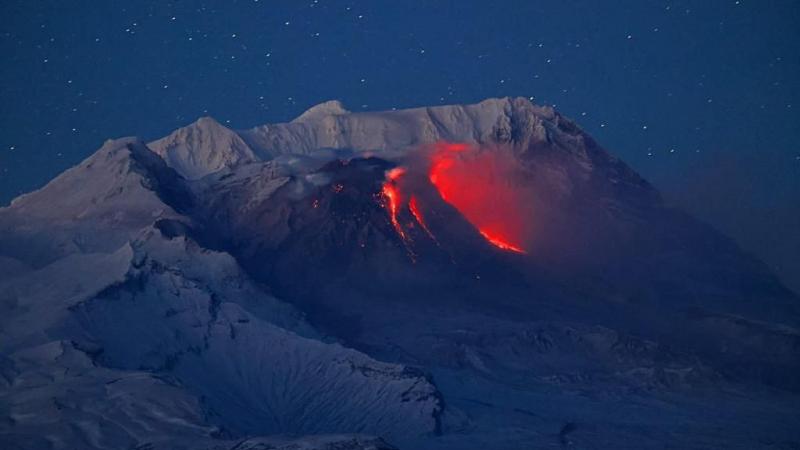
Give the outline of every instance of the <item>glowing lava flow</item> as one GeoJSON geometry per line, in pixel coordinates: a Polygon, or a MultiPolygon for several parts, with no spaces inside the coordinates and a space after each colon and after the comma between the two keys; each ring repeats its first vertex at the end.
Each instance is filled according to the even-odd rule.
{"type": "Polygon", "coordinates": [[[428,227],[421,212],[419,208],[418,201],[416,197],[412,196],[409,202],[409,209],[415,219],[431,239],[438,243],[438,242],[431,231],[428,227]]]}
{"type": "Polygon", "coordinates": [[[384,200],[384,206],[387,210],[390,221],[395,230],[402,240],[405,247],[412,261],[416,262],[416,255],[411,246],[413,240],[409,234],[404,229],[399,217],[401,208],[407,204],[408,209],[415,220],[429,237],[438,245],[438,242],[427,225],[420,210],[417,198],[413,195],[409,196],[405,195],[400,185],[402,177],[407,173],[405,167],[398,167],[386,173],[386,179],[383,184],[381,194],[384,200]]]}
{"type": "MultiPolygon", "coordinates": [[[[432,152],[428,154],[430,159],[427,171],[428,178],[444,201],[455,207],[464,218],[472,224],[486,241],[501,250],[525,254],[525,244],[530,236],[531,197],[515,157],[504,149],[482,149],[465,144],[440,142],[435,145],[432,152]]],[[[381,191],[384,206],[387,210],[391,224],[402,240],[411,257],[415,259],[411,235],[404,229],[400,214],[407,208],[414,220],[433,241],[439,244],[424,218],[418,197],[412,192],[405,192],[414,185],[414,177],[406,179],[407,168],[398,167],[388,172],[381,191]]]]}
{"type": "Polygon", "coordinates": [[[441,142],[436,144],[431,155],[428,178],[438,191],[441,198],[456,208],[480,233],[489,243],[503,250],[519,253],[525,253],[524,244],[529,229],[528,222],[530,205],[522,189],[513,186],[511,181],[518,170],[513,156],[496,149],[486,151],[463,144],[441,142]]]}
{"type": "Polygon", "coordinates": [[[501,249],[519,253],[524,254],[527,252],[520,248],[505,242],[499,238],[493,237],[483,230],[479,230],[480,234],[490,243],[501,249]]]}
{"type": "Polygon", "coordinates": [[[401,195],[397,185],[397,181],[401,176],[405,174],[405,169],[400,167],[393,169],[387,174],[387,178],[382,187],[382,194],[386,200],[392,225],[403,240],[406,241],[407,237],[398,219],[398,213],[401,201],[401,195]]]}

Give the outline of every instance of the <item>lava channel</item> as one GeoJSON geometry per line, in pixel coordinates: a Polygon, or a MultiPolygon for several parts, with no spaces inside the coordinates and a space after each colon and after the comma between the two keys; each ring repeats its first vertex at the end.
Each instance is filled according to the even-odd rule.
{"type": "Polygon", "coordinates": [[[412,247],[413,241],[412,237],[405,229],[401,220],[401,213],[407,209],[412,220],[406,224],[411,227],[416,222],[429,238],[439,245],[438,241],[424,219],[416,196],[407,192],[408,186],[404,181],[407,171],[406,167],[398,167],[387,172],[385,180],[382,186],[381,194],[383,207],[387,210],[390,222],[402,241],[412,261],[416,261],[416,254],[412,247]]]}
{"type": "Polygon", "coordinates": [[[398,186],[398,181],[406,172],[405,168],[397,167],[388,172],[382,188],[382,195],[385,200],[385,204],[388,209],[390,220],[394,228],[403,241],[407,242],[408,238],[404,230],[399,221],[398,217],[402,198],[400,190],[398,186]]]}
{"type": "Polygon", "coordinates": [[[425,232],[432,240],[438,244],[437,240],[429,228],[419,207],[419,203],[416,196],[412,195],[409,201],[409,209],[415,219],[425,232]]]}

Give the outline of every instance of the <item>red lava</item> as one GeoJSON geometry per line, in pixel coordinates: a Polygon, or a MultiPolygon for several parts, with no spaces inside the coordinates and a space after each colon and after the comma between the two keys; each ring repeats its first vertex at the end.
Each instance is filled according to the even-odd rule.
{"type": "Polygon", "coordinates": [[[428,227],[420,210],[418,201],[416,196],[411,196],[409,203],[409,209],[412,214],[417,222],[432,240],[436,241],[436,238],[428,227]]]}
{"type": "Polygon", "coordinates": [[[382,193],[386,201],[386,205],[388,209],[392,225],[403,240],[406,241],[407,237],[398,219],[398,215],[401,203],[401,193],[397,184],[398,179],[405,174],[405,169],[400,167],[393,169],[388,173],[382,188],[382,193]]]}
{"type": "Polygon", "coordinates": [[[526,199],[523,191],[513,186],[510,180],[517,169],[513,157],[498,150],[485,150],[459,143],[438,142],[435,146],[431,158],[428,178],[438,191],[442,199],[457,209],[480,233],[491,244],[501,249],[519,253],[525,253],[524,244],[528,228],[525,205],[526,199]]]}
{"type": "MultiPolygon", "coordinates": [[[[430,153],[427,177],[437,190],[441,198],[454,207],[474,226],[487,242],[502,250],[525,254],[524,242],[529,228],[527,222],[529,208],[524,190],[513,185],[514,176],[518,168],[513,156],[498,149],[487,150],[461,143],[438,142],[430,153]]],[[[408,188],[408,183],[400,183],[408,170],[403,167],[398,167],[387,172],[381,194],[392,225],[410,252],[411,240],[400,219],[402,208],[407,208],[414,220],[434,242],[438,242],[426,222],[417,197],[411,192],[402,192],[408,188]]]]}

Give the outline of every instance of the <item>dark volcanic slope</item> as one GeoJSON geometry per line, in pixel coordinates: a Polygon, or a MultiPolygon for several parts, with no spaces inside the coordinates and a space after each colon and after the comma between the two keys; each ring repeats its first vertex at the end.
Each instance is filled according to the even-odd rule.
{"type": "Polygon", "coordinates": [[[798,390],[798,300],[761,264],[718,233],[682,213],[667,208],[651,186],[562,115],[522,99],[491,99],[477,104],[373,113],[349,113],[335,101],[316,106],[294,121],[236,132],[207,117],[149,145],[133,139],[111,141],[85,162],[0,211],[0,441],[14,448],[112,448],[151,445],[157,448],[230,448],[249,437],[250,447],[302,444],[263,436],[337,434],[304,439],[309,448],[382,448],[380,439],[340,433],[368,433],[409,448],[505,448],[557,446],[569,441],[590,448],[618,447],[623,442],[639,442],[641,447],[763,447],[767,439],[777,447],[797,441],[798,415],[788,404],[798,390]],[[504,213],[489,219],[518,223],[519,252],[497,247],[475,220],[483,205],[467,210],[429,176],[441,157],[463,170],[452,193],[504,213]],[[727,415],[710,414],[707,404],[726,405],[727,415]],[[442,148],[463,153],[442,156],[442,148]]]}

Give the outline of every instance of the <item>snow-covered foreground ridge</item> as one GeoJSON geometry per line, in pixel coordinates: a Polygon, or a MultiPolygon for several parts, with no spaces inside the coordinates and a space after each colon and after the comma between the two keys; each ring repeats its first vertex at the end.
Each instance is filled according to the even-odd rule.
{"type": "Polygon", "coordinates": [[[293,121],[236,132],[207,117],[149,144],[134,138],[111,140],[85,161],[0,211],[0,443],[2,448],[83,448],[334,449],[559,447],[612,448],[635,441],[638,448],[689,447],[790,448],[800,440],[798,413],[791,405],[800,386],[800,320],[797,299],[761,264],[717,232],[664,205],[655,189],[561,114],[523,99],[503,98],[479,103],[383,112],[350,113],[337,101],[317,105],[293,121]],[[523,217],[524,251],[510,251],[488,238],[477,226],[513,213],[523,217]],[[446,190],[429,179],[432,156],[442,141],[474,153],[447,156],[449,166],[458,168],[446,190]],[[725,405],[725,414],[710,414],[708,405],[725,405]],[[503,208],[487,207],[496,196],[503,208]]]}

